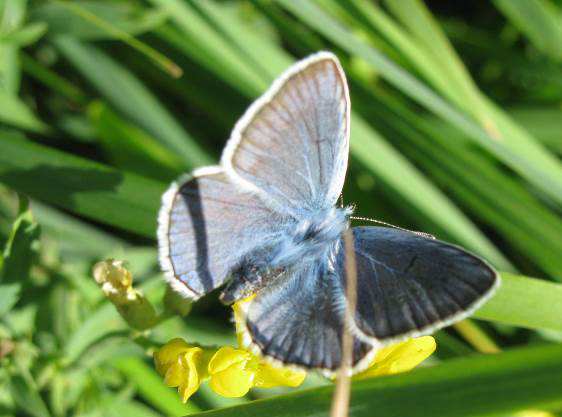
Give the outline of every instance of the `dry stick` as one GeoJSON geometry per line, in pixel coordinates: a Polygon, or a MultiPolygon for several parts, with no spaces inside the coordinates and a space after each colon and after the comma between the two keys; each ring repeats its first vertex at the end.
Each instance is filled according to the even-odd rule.
{"type": "Polygon", "coordinates": [[[331,417],[347,417],[348,413],[350,398],[350,383],[352,362],[353,344],[353,337],[345,323],[351,323],[354,319],[357,297],[357,275],[352,231],[349,227],[344,233],[345,264],[347,304],[342,332],[342,352],[341,365],[337,377],[331,408],[331,417]]]}

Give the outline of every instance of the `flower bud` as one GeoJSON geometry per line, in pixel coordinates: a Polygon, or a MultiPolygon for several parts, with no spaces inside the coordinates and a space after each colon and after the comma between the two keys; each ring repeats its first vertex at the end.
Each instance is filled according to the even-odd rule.
{"type": "Polygon", "coordinates": [[[101,288],[106,297],[113,303],[124,320],[132,327],[138,330],[144,330],[153,326],[156,322],[157,316],[154,308],[141,292],[134,289],[132,285],[132,275],[124,266],[124,261],[109,260],[98,262],[93,269],[93,274],[94,278],[101,288]]]}

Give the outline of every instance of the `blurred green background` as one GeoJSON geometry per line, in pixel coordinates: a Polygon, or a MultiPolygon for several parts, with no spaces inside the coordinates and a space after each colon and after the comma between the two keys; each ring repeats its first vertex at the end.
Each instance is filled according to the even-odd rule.
{"type": "MultiPolygon", "coordinates": [[[[156,216],[162,192],[175,177],[198,166],[216,163],[233,126],[249,104],[292,62],[318,50],[332,50],[341,60],[350,83],[352,107],[351,161],[343,199],[358,206],[355,214],[430,233],[480,254],[502,271],[562,282],[562,2],[551,0],[502,0],[471,2],[404,0],[252,0],[50,1],[0,0],[0,238],[4,252],[0,285],[0,416],[134,416],[181,415],[246,401],[221,399],[204,388],[185,406],[156,374],[146,350],[177,336],[199,343],[232,343],[234,339],[228,311],[211,296],[198,303],[188,318],[173,317],[147,333],[129,329],[90,277],[92,264],[107,257],[128,260],[137,284],[159,308],[165,288],[157,266],[155,242],[156,216]]],[[[554,285],[536,293],[524,285],[504,300],[514,311],[521,302],[538,317],[524,328],[509,326],[526,320],[498,319],[491,313],[471,329],[476,338],[457,328],[440,332],[433,364],[473,355],[480,339],[497,348],[529,349],[562,340],[562,302],[562,291],[554,285]]],[[[553,374],[562,372],[562,362],[534,349],[525,360],[550,361],[553,374]]],[[[515,358],[496,374],[514,383],[515,358]]],[[[465,406],[440,415],[479,415],[469,407],[470,394],[465,406]]],[[[523,383],[513,389],[512,401],[533,391],[523,383]]],[[[519,407],[506,397],[503,416],[519,407]]],[[[562,411],[562,393],[557,404],[548,402],[550,412],[562,411]]],[[[535,397],[524,404],[544,405],[546,400],[535,397]]],[[[325,383],[310,377],[309,386],[325,383]]],[[[272,394],[254,391],[253,398],[272,394]]],[[[499,397],[482,399],[493,404],[499,397]]]]}

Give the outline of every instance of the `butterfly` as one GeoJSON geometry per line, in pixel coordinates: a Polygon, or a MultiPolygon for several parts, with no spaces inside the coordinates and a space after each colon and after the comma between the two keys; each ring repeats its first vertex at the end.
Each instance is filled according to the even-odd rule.
{"type": "Polygon", "coordinates": [[[356,373],[366,368],[380,347],[412,337],[428,334],[467,316],[485,301],[499,284],[499,276],[488,263],[460,247],[437,240],[429,236],[391,227],[352,227],[357,295],[352,319],[345,313],[348,305],[343,234],[350,228],[351,208],[336,206],[344,184],[348,160],[350,131],[350,99],[345,75],[336,55],[320,51],[293,65],[274,82],[267,92],[252,104],[235,126],[223,152],[220,165],[198,169],[185,179],[172,184],[163,197],[158,222],[159,255],[161,266],[171,287],[187,299],[196,300],[224,284],[220,299],[228,304],[253,296],[243,307],[244,346],[277,363],[322,371],[330,376],[341,366],[343,330],[348,328],[353,336],[352,369],[356,373]]]}

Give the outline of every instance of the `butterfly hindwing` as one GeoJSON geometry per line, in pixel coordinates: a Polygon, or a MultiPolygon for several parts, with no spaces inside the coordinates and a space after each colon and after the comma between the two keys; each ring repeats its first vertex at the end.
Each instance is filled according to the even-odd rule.
{"type": "MultiPolygon", "coordinates": [[[[285,364],[289,364],[311,369],[316,369],[331,374],[341,366],[341,351],[342,333],[344,328],[345,304],[344,292],[340,284],[341,280],[328,270],[327,260],[302,264],[288,271],[274,282],[259,292],[245,308],[246,343],[256,348],[260,354],[285,364]]],[[[369,360],[374,352],[371,344],[363,342],[355,338],[353,350],[353,366],[369,360]]]]}
{"type": "MultiPolygon", "coordinates": [[[[490,296],[499,283],[499,276],[485,261],[461,248],[438,240],[399,229],[380,227],[357,227],[353,229],[357,276],[357,305],[355,320],[358,330],[365,335],[366,340],[386,343],[430,333],[465,317],[473,311],[490,296]]],[[[340,250],[337,263],[340,271],[340,277],[344,277],[345,254],[340,250]]]]}
{"type": "Polygon", "coordinates": [[[231,270],[246,253],[268,241],[275,239],[284,222],[280,216],[266,207],[256,196],[233,185],[221,167],[210,167],[196,171],[190,179],[178,185],[174,184],[163,197],[163,203],[159,216],[159,226],[158,230],[160,261],[169,283],[186,298],[196,299],[223,284],[231,270]]]}

